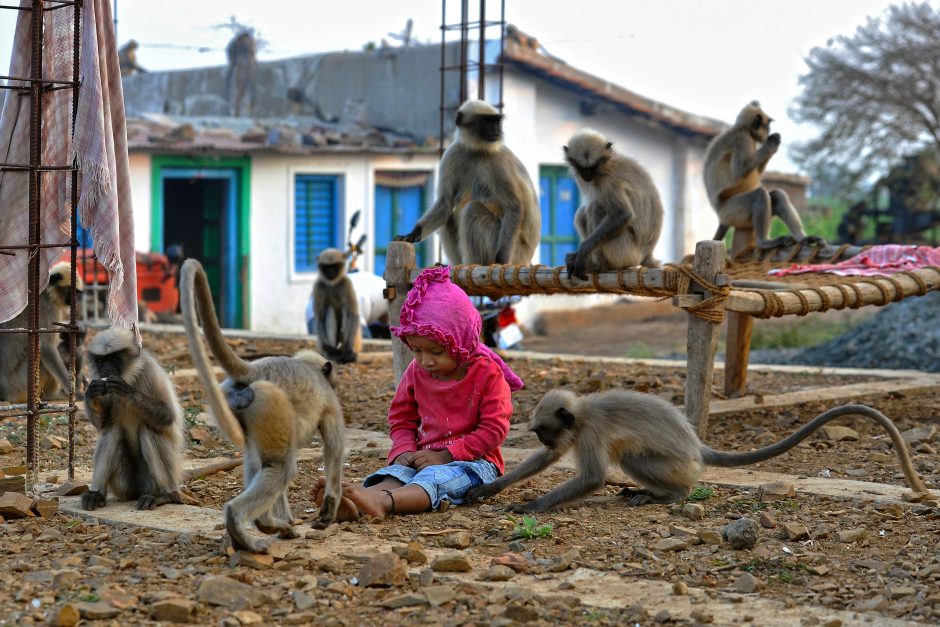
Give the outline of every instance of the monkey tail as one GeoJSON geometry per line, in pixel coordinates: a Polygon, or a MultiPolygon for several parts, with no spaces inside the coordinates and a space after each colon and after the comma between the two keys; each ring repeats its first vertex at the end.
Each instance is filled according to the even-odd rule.
{"type": "Polygon", "coordinates": [[[207,355],[199,327],[200,318],[213,354],[228,374],[236,380],[247,375],[250,370],[249,365],[237,356],[224,341],[217,321],[208,283],[201,264],[195,258],[184,261],[181,272],[180,288],[181,310],[190,351],[216,421],[231,442],[240,448],[245,445],[244,431],[232,412],[217,381],[207,355]],[[199,319],[196,315],[197,306],[199,311],[199,319]]]}
{"type": "Polygon", "coordinates": [[[739,453],[718,451],[706,446],[702,448],[703,460],[706,465],[721,467],[735,467],[753,464],[778,456],[794,447],[820,428],[834,419],[848,415],[859,415],[873,420],[879,424],[890,437],[897,453],[904,474],[909,485],[914,492],[923,493],[929,492],[913,465],[907,446],[895,424],[886,416],[873,408],[864,405],[852,404],[833,408],[821,414],[794,433],[780,441],[754,451],[739,453]]]}

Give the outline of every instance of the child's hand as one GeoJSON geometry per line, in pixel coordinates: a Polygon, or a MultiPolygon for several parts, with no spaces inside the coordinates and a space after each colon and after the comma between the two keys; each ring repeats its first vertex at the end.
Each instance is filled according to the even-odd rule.
{"type": "Polygon", "coordinates": [[[422,450],[414,453],[410,464],[416,469],[420,471],[429,466],[440,465],[446,464],[454,460],[449,451],[445,450],[438,451],[426,450],[422,450]]]}
{"type": "Polygon", "coordinates": [[[404,452],[394,459],[389,465],[395,465],[412,466],[413,458],[416,452],[404,452]]]}

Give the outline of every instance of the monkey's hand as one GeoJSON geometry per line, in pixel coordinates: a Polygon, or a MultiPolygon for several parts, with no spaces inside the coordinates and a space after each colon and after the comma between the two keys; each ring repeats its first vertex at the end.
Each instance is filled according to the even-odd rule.
{"type": "Polygon", "coordinates": [[[121,378],[117,377],[107,377],[102,381],[106,382],[106,387],[107,393],[110,393],[126,395],[131,395],[135,394],[136,390],[121,378]]]}
{"type": "Polygon", "coordinates": [[[412,243],[420,242],[422,238],[423,232],[422,234],[423,229],[420,225],[416,225],[410,233],[403,235],[396,235],[393,241],[403,241],[407,242],[412,243]]]}
{"type": "Polygon", "coordinates": [[[810,235],[802,239],[800,243],[806,246],[823,247],[827,246],[827,241],[823,238],[818,236],[814,236],[810,235]]]}
{"type": "Polygon", "coordinates": [[[791,246],[796,244],[796,240],[790,236],[781,236],[776,238],[757,241],[756,246],[759,250],[767,250],[791,246]]]}
{"type": "Polygon", "coordinates": [[[87,385],[86,392],[86,402],[91,400],[107,394],[107,381],[102,379],[94,379],[87,385]]]}
{"type": "Polygon", "coordinates": [[[81,505],[84,510],[90,511],[104,506],[106,501],[105,495],[98,491],[94,490],[85,491],[81,496],[81,505]]]}
{"type": "Polygon", "coordinates": [[[567,275],[569,279],[573,276],[582,280],[587,280],[586,265],[586,259],[578,253],[568,253],[565,258],[565,262],[567,269],[567,275]]]}
{"type": "Polygon", "coordinates": [[[781,143],[781,137],[779,133],[774,133],[768,136],[766,143],[771,150],[776,151],[779,147],[781,143]]]}
{"type": "Polygon", "coordinates": [[[485,499],[493,496],[502,491],[502,487],[496,481],[491,483],[485,484],[473,488],[467,493],[466,498],[467,502],[472,502],[482,498],[485,499]]]}
{"type": "Polygon", "coordinates": [[[537,501],[533,501],[528,503],[510,503],[505,509],[510,512],[515,513],[533,513],[545,511],[546,510],[538,505],[537,501]]]}

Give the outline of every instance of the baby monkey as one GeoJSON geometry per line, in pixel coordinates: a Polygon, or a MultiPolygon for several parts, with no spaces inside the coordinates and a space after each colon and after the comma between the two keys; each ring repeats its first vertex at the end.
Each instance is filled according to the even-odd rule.
{"type": "Polygon", "coordinates": [[[841,416],[858,415],[874,420],[888,433],[898,455],[907,481],[913,491],[923,494],[929,492],[913,465],[904,440],[891,420],[876,410],[862,405],[845,405],[828,410],[783,440],[756,450],[738,453],[717,451],[703,444],[686,416],[671,404],[653,395],[617,390],[581,396],[566,390],[552,390],[545,395],[533,411],[529,425],[544,447],[503,477],[468,492],[468,500],[495,495],[510,485],[540,472],[573,448],[577,461],[577,475],[544,495],[526,504],[511,504],[508,509],[515,512],[541,512],[586,496],[604,485],[609,463],[618,463],[626,475],[642,485],[642,489],[625,488],[620,494],[633,506],[655,503],[673,503],[685,500],[706,466],[734,467],[754,464],[777,456],[791,449],[825,424],[841,416]]]}

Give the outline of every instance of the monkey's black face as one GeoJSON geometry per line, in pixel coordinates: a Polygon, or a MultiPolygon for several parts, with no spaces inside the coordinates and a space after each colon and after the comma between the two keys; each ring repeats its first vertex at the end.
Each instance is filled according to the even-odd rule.
{"type": "Polygon", "coordinates": [[[543,424],[538,426],[533,430],[540,443],[549,448],[557,448],[557,444],[560,432],[560,430],[543,424]]]}
{"type": "Polygon", "coordinates": [[[579,176],[586,182],[590,182],[599,176],[601,170],[608,161],[610,157],[606,156],[601,158],[592,164],[588,165],[581,164],[572,159],[568,159],[569,164],[573,167],[579,176]]]}
{"type": "Polygon", "coordinates": [[[471,121],[459,125],[471,131],[478,137],[486,141],[493,142],[501,141],[502,136],[501,125],[502,115],[484,115],[474,116],[471,121]]]}
{"type": "Polygon", "coordinates": [[[337,278],[341,271],[343,264],[339,263],[337,264],[320,264],[319,267],[320,272],[326,280],[331,281],[337,278]]]}
{"type": "Polygon", "coordinates": [[[92,363],[97,374],[97,378],[102,379],[108,377],[120,377],[125,372],[131,356],[127,354],[127,351],[118,351],[118,352],[101,355],[91,355],[92,363]]]}

